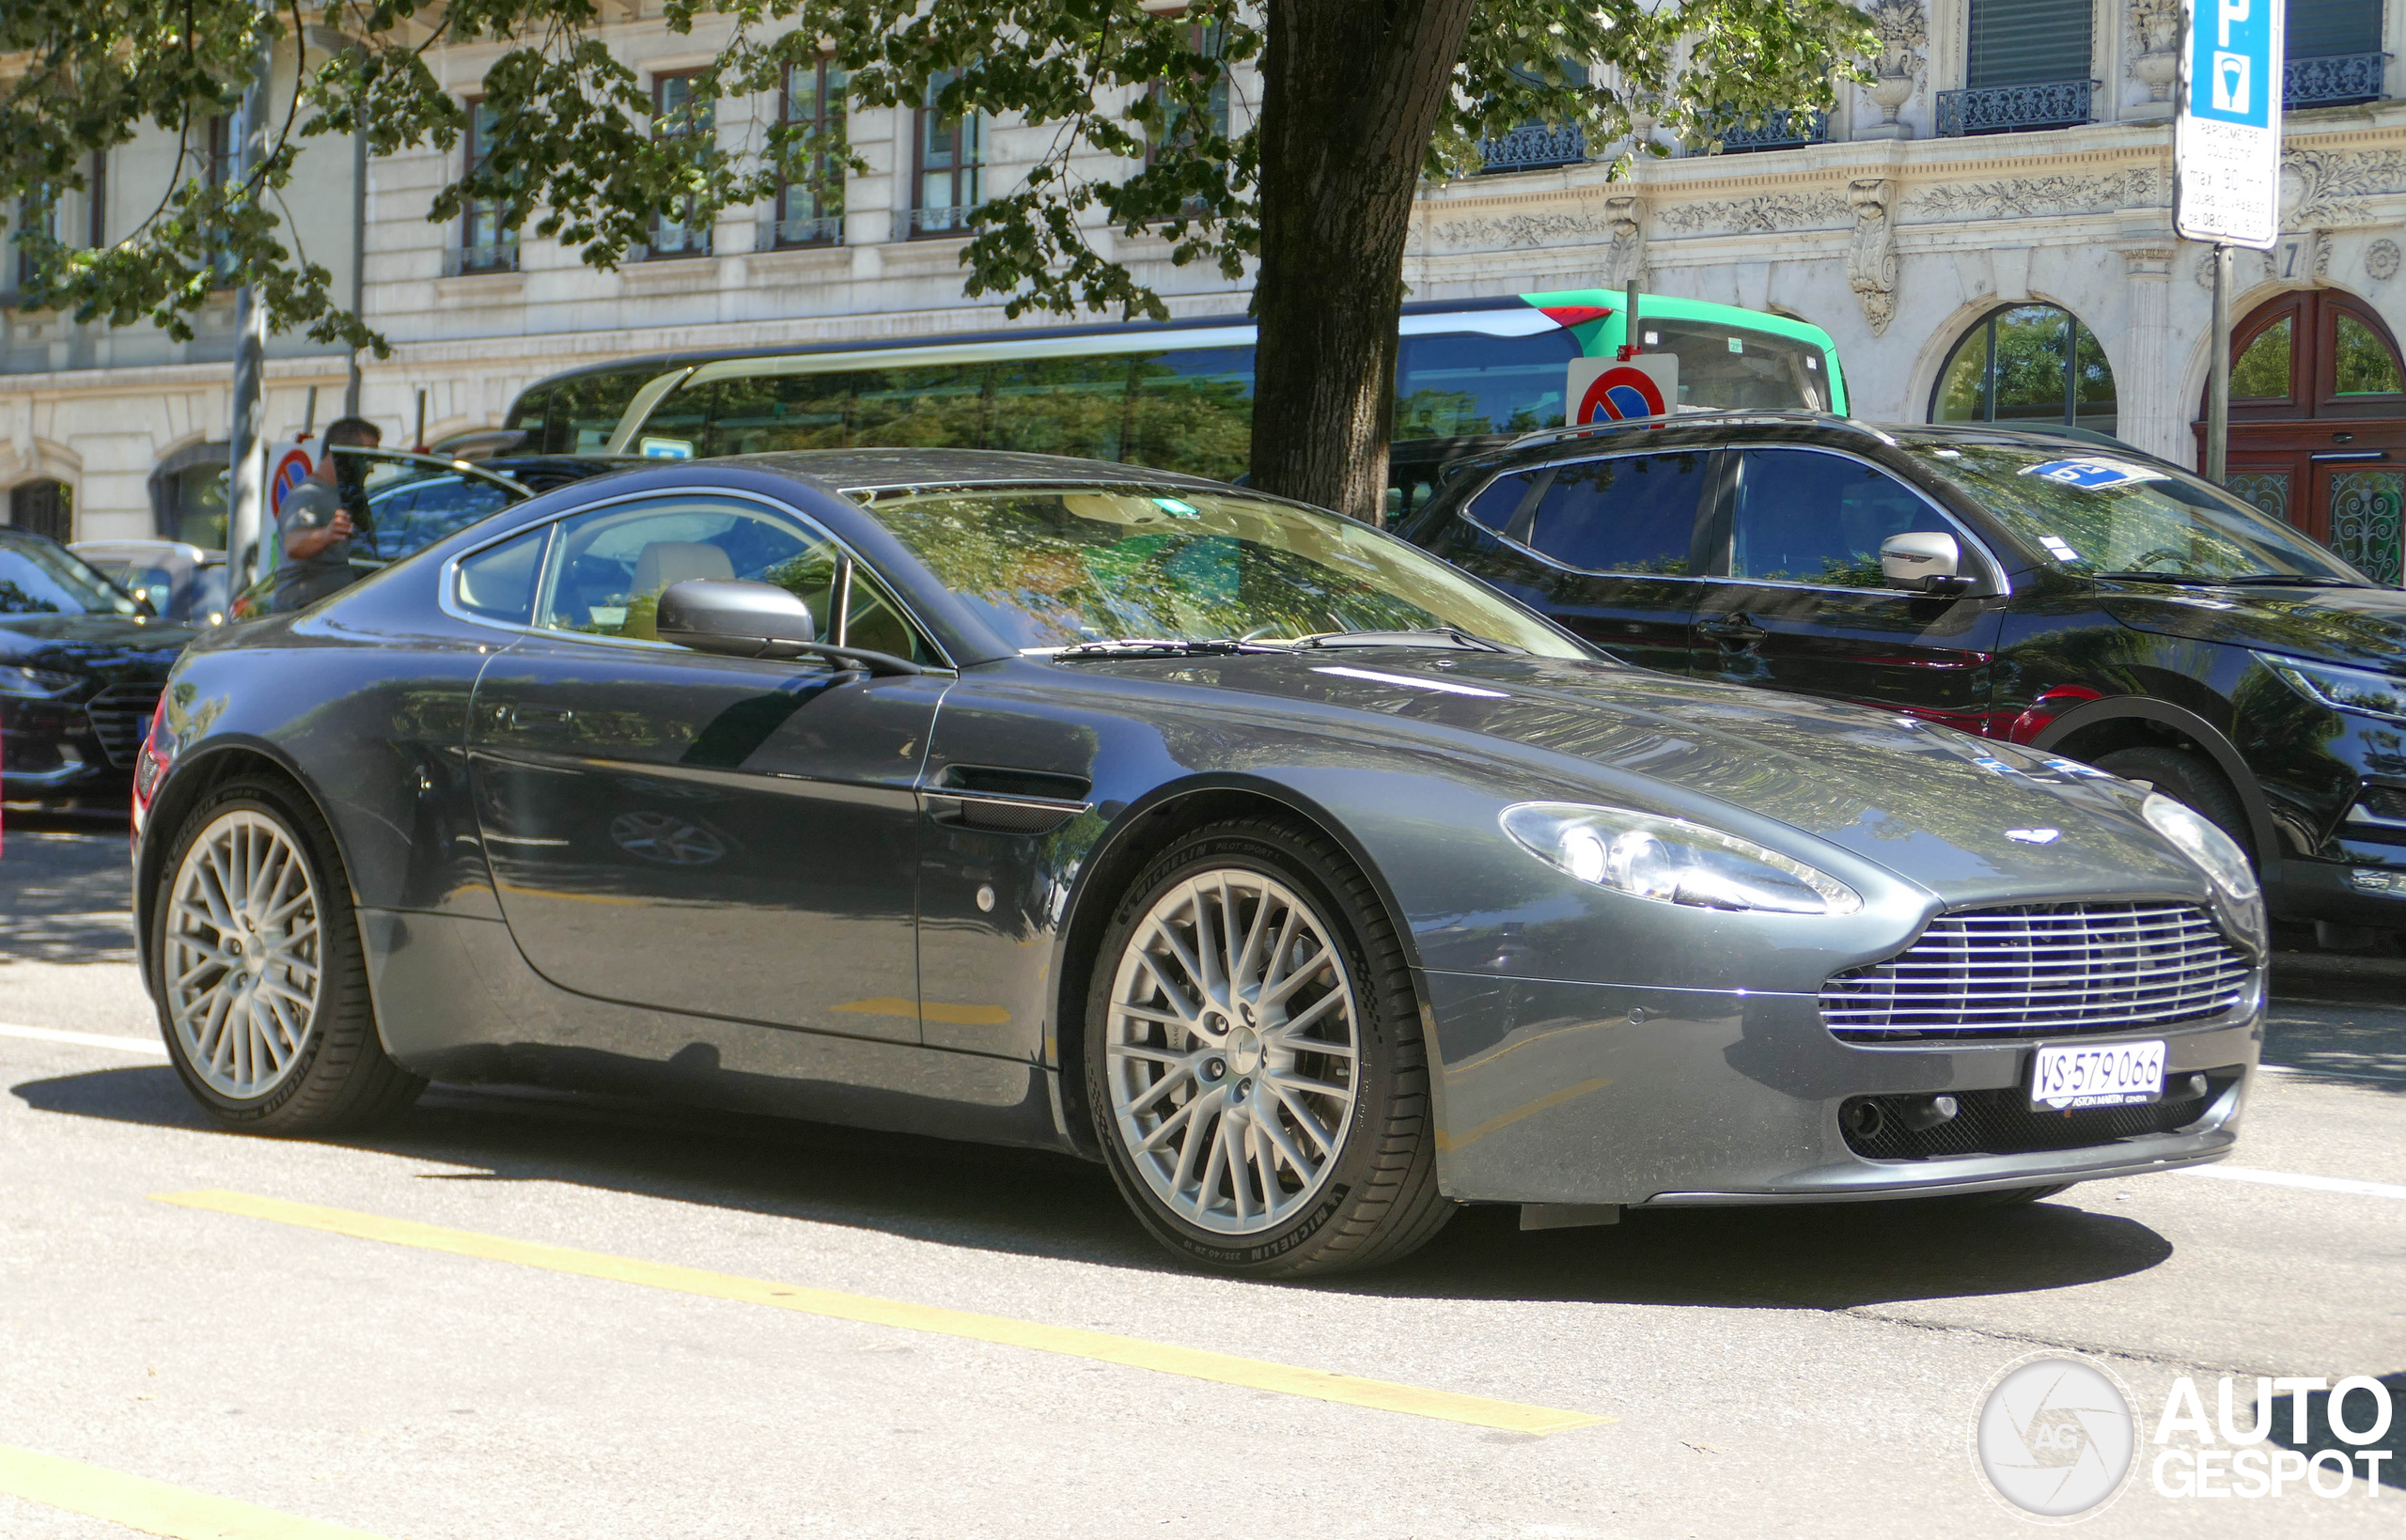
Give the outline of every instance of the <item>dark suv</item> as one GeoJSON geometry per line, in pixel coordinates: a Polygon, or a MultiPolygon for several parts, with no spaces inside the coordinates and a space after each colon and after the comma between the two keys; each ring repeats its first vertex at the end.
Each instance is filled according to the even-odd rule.
{"type": "Polygon", "coordinates": [[[2176,797],[2222,825],[2256,856],[2276,917],[2320,922],[2331,944],[2368,940],[2353,926],[2406,927],[2406,595],[2372,583],[2311,538],[2172,464],[2135,452],[1990,428],[1882,426],[1800,414],[1717,414],[1536,434],[1450,470],[1445,486],[1401,532],[1625,659],[1664,670],[1862,702],[2088,762],[2176,797]]]}

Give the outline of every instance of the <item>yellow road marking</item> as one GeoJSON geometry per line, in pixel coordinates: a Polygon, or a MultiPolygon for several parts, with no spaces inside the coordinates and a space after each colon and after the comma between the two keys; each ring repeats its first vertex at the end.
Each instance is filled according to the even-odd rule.
{"type": "Polygon", "coordinates": [[[0,1493],[180,1540],[377,1540],[364,1532],[308,1519],[27,1449],[0,1444],[0,1493]]]}
{"type": "Polygon", "coordinates": [[[196,1190],[153,1195],[161,1202],[368,1239],[884,1327],[927,1332],[1115,1363],[1203,1380],[1510,1431],[1541,1435],[1617,1421],[1613,1418],[1348,1376],[1111,1334],[719,1273],[229,1191],[196,1190]]]}

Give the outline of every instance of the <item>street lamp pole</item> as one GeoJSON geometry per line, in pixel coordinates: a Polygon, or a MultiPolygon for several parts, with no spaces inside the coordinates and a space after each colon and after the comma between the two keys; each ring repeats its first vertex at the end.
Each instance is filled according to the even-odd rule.
{"type": "MultiPolygon", "coordinates": [[[[266,312],[251,273],[246,270],[238,292],[230,429],[231,456],[227,530],[229,591],[239,593],[254,581],[265,515],[266,471],[263,437],[266,312]]],[[[239,116],[239,174],[248,197],[257,197],[256,179],[267,156],[273,56],[273,0],[264,0],[253,69],[239,116]]]]}

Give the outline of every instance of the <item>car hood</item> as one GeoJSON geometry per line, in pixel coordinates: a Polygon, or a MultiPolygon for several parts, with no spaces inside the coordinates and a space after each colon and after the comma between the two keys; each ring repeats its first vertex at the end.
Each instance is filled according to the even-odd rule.
{"type": "Polygon", "coordinates": [[[137,622],[133,617],[111,614],[0,614],[0,662],[68,672],[93,670],[131,677],[164,678],[179,652],[197,634],[192,628],[153,620],[137,622]]]}
{"type": "Polygon", "coordinates": [[[2391,670],[2406,666],[2406,593],[2388,588],[2250,588],[2108,590],[2101,586],[2101,606],[2117,621],[2131,629],[2189,639],[2243,646],[2326,661],[2391,670]]]}
{"type": "Polygon", "coordinates": [[[1719,810],[1732,806],[1841,847],[1957,904],[2054,894],[2205,895],[2203,876],[2138,817],[2133,789],[2086,767],[1872,709],[1610,664],[1464,652],[1352,648],[1227,659],[1175,671],[1184,679],[1358,711],[1363,739],[1417,739],[1423,751],[1484,761],[1530,797],[1633,804],[1750,832],[1719,810]]]}

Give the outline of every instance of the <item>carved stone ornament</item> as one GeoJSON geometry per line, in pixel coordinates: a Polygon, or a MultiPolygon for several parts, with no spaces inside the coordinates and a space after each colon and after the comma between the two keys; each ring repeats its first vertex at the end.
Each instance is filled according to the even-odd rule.
{"type": "Polygon", "coordinates": [[[1847,257],[1847,276],[1874,334],[1883,334],[1894,317],[1898,267],[1891,211],[1898,184],[1894,179],[1874,178],[1851,180],[1846,196],[1856,220],[1847,257]]]}
{"type": "Polygon", "coordinates": [[[2169,101],[2179,68],[2178,47],[2181,17],[2179,0],[2129,0],[2128,11],[2133,56],[2128,70],[2131,75],[2148,86],[2151,101],[2169,101]]]}
{"type": "Polygon", "coordinates": [[[1908,207],[1920,221],[2004,219],[2114,211],[2168,204],[2169,183],[2164,172],[2150,167],[2094,176],[2054,176],[1939,184],[1910,198],[1908,207]]]}
{"type": "Polygon", "coordinates": [[[1430,235],[1435,244],[1461,249],[1488,250],[1582,243],[1611,236],[1610,215],[1559,213],[1523,214],[1448,221],[1434,226],[1430,235]]]}
{"type": "Polygon", "coordinates": [[[2343,227],[2384,223],[2367,199],[2406,192],[2406,154],[2395,151],[2333,151],[2293,148],[2284,154],[2281,174],[2281,221],[2283,230],[2343,227]]]}
{"type": "Polygon", "coordinates": [[[1922,0],[1877,0],[1866,8],[1880,40],[1880,55],[1874,67],[1875,79],[1866,92],[1883,113],[1883,124],[1897,124],[1899,111],[1915,91],[1924,74],[1922,51],[1927,45],[1927,23],[1922,0]]]}
{"type": "Polygon", "coordinates": [[[1688,234],[1723,233],[1767,233],[1804,228],[1839,228],[1851,224],[1853,212],[1846,195],[1835,190],[1802,194],[1767,194],[1745,199],[1680,205],[1660,211],[1655,217],[1664,227],[1688,234]]]}
{"type": "Polygon", "coordinates": [[[1644,288],[1646,204],[1642,197],[1633,194],[1616,194],[1605,198],[1605,221],[1611,236],[1604,264],[1606,287],[1624,289],[1644,288]]]}
{"type": "Polygon", "coordinates": [[[2376,281],[2385,281],[2397,274],[2401,265],[2401,251],[2398,242],[2385,239],[2374,242],[2367,251],[2364,259],[2364,266],[2367,275],[2376,281]]]}

